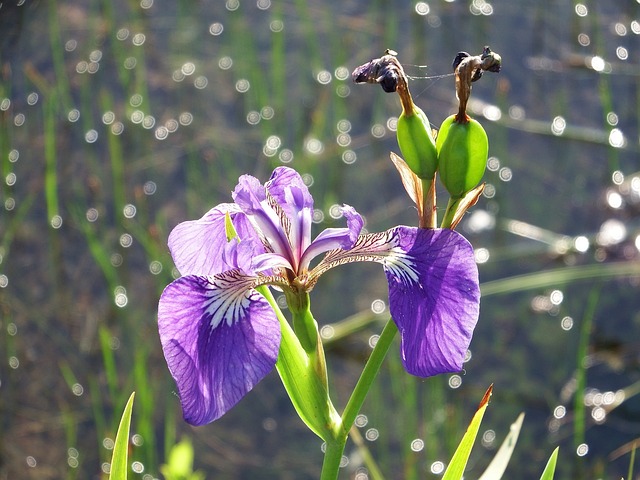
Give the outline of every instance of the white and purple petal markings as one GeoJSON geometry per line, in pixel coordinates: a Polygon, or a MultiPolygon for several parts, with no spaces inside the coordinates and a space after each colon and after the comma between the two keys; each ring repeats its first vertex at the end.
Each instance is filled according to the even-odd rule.
{"type": "Polygon", "coordinates": [[[209,324],[211,328],[216,328],[223,322],[229,327],[246,316],[252,302],[261,296],[253,289],[256,283],[256,278],[251,276],[242,275],[238,270],[231,270],[207,279],[209,283],[209,287],[206,291],[207,298],[203,306],[203,310],[210,319],[209,324]]]}
{"type": "Polygon", "coordinates": [[[253,290],[249,290],[243,295],[236,294],[235,298],[218,295],[218,277],[197,276],[192,275],[182,277],[170,284],[163,293],[160,300],[158,318],[161,341],[169,369],[177,384],[185,420],[194,425],[201,425],[217,419],[232,407],[265,376],[272,370],[277,358],[280,341],[280,332],[278,320],[266,300],[253,290]]]}

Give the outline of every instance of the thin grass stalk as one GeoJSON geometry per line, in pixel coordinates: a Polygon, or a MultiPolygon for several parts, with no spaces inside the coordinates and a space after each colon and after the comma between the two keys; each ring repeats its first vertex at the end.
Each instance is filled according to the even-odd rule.
{"type": "Polygon", "coordinates": [[[483,297],[505,294],[566,284],[584,280],[605,279],[610,279],[622,277],[631,277],[640,275],[640,263],[633,261],[623,261],[604,264],[587,265],[574,267],[566,267],[528,274],[519,275],[482,283],[481,292],[483,297]]]}
{"type": "Polygon", "coordinates": [[[90,375],[88,379],[89,385],[89,391],[93,416],[92,419],[95,425],[95,429],[97,437],[97,442],[100,459],[102,461],[109,461],[110,452],[104,448],[104,439],[111,435],[113,440],[115,433],[115,428],[108,428],[104,412],[105,412],[105,406],[103,400],[103,394],[99,386],[97,378],[90,375]]]}
{"type": "MultiPolygon", "coordinates": [[[[68,406],[62,406],[61,411],[63,427],[64,429],[68,455],[72,448],[75,449],[78,444],[77,435],[78,418],[70,410],[68,406]]],[[[78,468],[67,468],[66,479],[69,480],[75,480],[78,476],[78,468]]],[[[69,459],[71,461],[71,455],[69,459]]]]}
{"type": "MultiPolygon", "coordinates": [[[[131,92],[132,73],[127,68],[123,68],[127,57],[127,52],[124,41],[111,37],[111,52],[115,58],[115,62],[118,68],[116,70],[118,78],[124,92],[131,92]]],[[[116,17],[114,6],[116,3],[111,0],[102,0],[100,8],[101,14],[95,17],[105,19],[117,33],[116,27],[118,21],[116,17]]],[[[117,3],[119,10],[127,7],[127,12],[120,12],[124,17],[130,19],[134,17],[135,13],[128,7],[130,4],[126,2],[117,3]]]]}
{"type": "Polygon", "coordinates": [[[630,457],[627,478],[630,480],[634,478],[633,475],[634,466],[637,447],[637,443],[634,443],[633,448],[632,448],[630,457]]]}
{"type": "MultiPolygon", "coordinates": [[[[286,45],[287,32],[284,28],[283,31],[275,32],[271,35],[270,64],[269,71],[271,79],[270,92],[270,101],[275,111],[279,118],[286,119],[287,102],[287,90],[286,45]]],[[[276,2],[271,9],[273,10],[272,17],[273,21],[278,20],[283,22],[284,14],[284,2],[276,2]]]]}
{"type": "MultiPolygon", "coordinates": [[[[14,168],[9,159],[9,155],[11,144],[9,136],[10,128],[9,116],[5,113],[0,113],[0,165],[2,178],[5,178],[14,168]]],[[[9,198],[12,189],[4,182],[0,182],[0,198],[9,198]]],[[[0,101],[2,101],[2,96],[7,94],[4,88],[4,81],[0,81],[0,101]]],[[[2,216],[6,215],[6,210],[2,215],[2,216]]],[[[9,90],[9,86],[7,86],[7,90],[9,90]]],[[[5,83],[10,84],[10,82],[5,83]]]]}
{"type": "Polygon", "coordinates": [[[18,204],[19,206],[17,209],[13,210],[11,215],[5,210],[1,210],[5,219],[1,222],[2,226],[2,229],[0,237],[0,250],[5,257],[9,254],[15,235],[24,223],[36,199],[38,192],[32,192],[18,204]]]}
{"type": "MultiPolygon", "coordinates": [[[[582,319],[582,324],[580,329],[579,340],[576,359],[576,391],[574,401],[573,440],[574,448],[585,443],[586,421],[586,415],[584,399],[586,388],[587,367],[586,360],[588,353],[589,340],[601,291],[601,285],[595,285],[589,293],[587,306],[582,319]]],[[[580,477],[581,467],[577,462],[576,467],[578,471],[573,473],[580,477]]]]}
{"type": "Polygon", "coordinates": [[[105,325],[100,325],[98,333],[99,333],[99,342],[102,355],[104,370],[107,382],[107,386],[109,394],[109,398],[116,403],[122,397],[117,393],[120,392],[118,378],[119,377],[115,360],[115,356],[111,347],[112,335],[105,325]]]}
{"type": "Polygon", "coordinates": [[[401,430],[398,434],[401,444],[401,450],[403,453],[403,467],[404,473],[403,478],[408,480],[413,479],[417,479],[419,475],[419,470],[416,464],[417,457],[415,452],[412,449],[412,441],[418,437],[418,430],[420,417],[419,412],[420,407],[417,392],[418,388],[417,383],[418,379],[412,376],[404,374],[402,379],[405,384],[404,393],[400,400],[400,414],[403,420],[401,430]]]}
{"type": "MultiPolygon", "coordinates": [[[[124,207],[126,203],[125,184],[126,186],[125,175],[125,164],[122,145],[121,144],[121,136],[112,134],[107,127],[108,151],[111,169],[111,174],[113,197],[113,206],[116,217],[122,218],[124,207]]],[[[100,96],[103,111],[111,110],[112,100],[110,94],[107,90],[103,89],[100,96]]]]}
{"type": "Polygon", "coordinates": [[[64,57],[65,51],[61,37],[59,19],[57,10],[59,2],[47,2],[48,14],[49,39],[51,47],[51,57],[56,78],[56,94],[51,96],[50,101],[57,103],[65,110],[70,109],[72,104],[71,95],[71,87],[66,72],[64,57]]]}
{"type": "Polygon", "coordinates": [[[445,383],[446,377],[442,376],[436,376],[425,381],[424,386],[424,398],[422,403],[421,422],[422,431],[420,432],[421,436],[424,440],[423,461],[433,460],[439,458],[443,458],[449,456],[451,452],[443,445],[442,438],[449,438],[450,433],[456,439],[456,435],[446,429],[450,422],[444,417],[442,421],[438,421],[438,413],[444,410],[448,404],[447,401],[445,383]]]}
{"type": "Polygon", "coordinates": [[[45,197],[48,223],[59,214],[58,181],[57,174],[56,133],[56,116],[55,97],[53,96],[43,101],[44,140],[45,178],[45,197]]]}
{"type": "MultiPolygon", "coordinates": [[[[605,73],[598,73],[598,92],[599,102],[602,107],[603,124],[606,132],[611,129],[610,125],[607,120],[607,114],[614,111],[613,100],[613,94],[611,86],[610,76],[605,73]]],[[[587,17],[591,19],[595,50],[597,55],[606,58],[608,50],[602,32],[602,26],[609,22],[602,21],[596,6],[587,17]]],[[[607,149],[607,158],[609,175],[620,169],[619,153],[617,148],[612,147],[607,149]]]]}
{"type": "Polygon", "coordinates": [[[111,263],[110,258],[110,253],[106,247],[99,240],[93,226],[79,215],[76,214],[72,216],[76,219],[76,223],[84,235],[91,254],[95,262],[99,267],[103,274],[107,282],[110,292],[114,292],[115,288],[120,284],[119,280],[119,276],[116,270],[111,263]]]}

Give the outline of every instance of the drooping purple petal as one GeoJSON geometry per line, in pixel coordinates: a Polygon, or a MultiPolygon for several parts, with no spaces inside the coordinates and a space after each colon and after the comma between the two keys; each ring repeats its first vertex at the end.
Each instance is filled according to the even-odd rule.
{"type": "Polygon", "coordinates": [[[347,221],[347,228],[328,228],[324,230],[316,237],[303,254],[300,264],[301,269],[306,269],[313,258],[321,254],[337,248],[344,249],[349,249],[353,247],[362,229],[364,223],[362,218],[352,206],[344,205],[341,210],[347,221]]]}
{"type": "Polygon", "coordinates": [[[401,333],[401,353],[404,366],[409,373],[423,377],[435,375],[440,373],[460,371],[478,318],[480,294],[477,269],[472,248],[466,239],[456,232],[448,229],[421,229],[400,226],[381,233],[361,235],[351,250],[332,250],[310,273],[311,282],[326,270],[341,264],[358,261],[373,261],[383,264],[389,286],[389,301],[391,314],[401,333]]]}
{"type": "Polygon", "coordinates": [[[413,375],[425,377],[443,373],[460,371],[478,319],[480,295],[477,267],[474,258],[473,249],[466,239],[454,231],[447,229],[420,229],[405,227],[393,228],[397,249],[384,265],[389,287],[390,312],[401,333],[401,356],[406,370],[413,375]]]}
{"type": "Polygon", "coordinates": [[[182,222],[173,229],[169,236],[168,245],[177,269],[183,274],[214,275],[241,266],[235,262],[235,255],[232,250],[237,242],[228,242],[225,230],[225,213],[229,213],[239,238],[248,241],[252,241],[257,254],[265,252],[253,228],[238,206],[234,204],[220,204],[207,212],[203,217],[198,220],[182,222]]]}
{"type": "Polygon", "coordinates": [[[263,378],[271,371],[277,359],[280,341],[280,327],[275,314],[265,299],[251,288],[255,278],[242,275],[234,271],[214,276],[184,276],[173,282],[166,288],[160,299],[158,317],[160,337],[165,357],[170,371],[176,382],[185,420],[194,425],[203,425],[220,417],[232,407],[263,378]]]}

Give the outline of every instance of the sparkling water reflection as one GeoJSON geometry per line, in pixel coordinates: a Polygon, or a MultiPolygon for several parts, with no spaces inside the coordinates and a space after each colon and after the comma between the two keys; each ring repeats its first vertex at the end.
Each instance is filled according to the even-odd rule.
{"type": "MultiPolygon", "coordinates": [[[[20,465],[7,478],[23,478],[28,467],[36,473],[55,468],[60,478],[70,466],[84,479],[102,463],[95,447],[96,429],[114,430],[124,391],[142,383],[154,395],[143,402],[149,431],[165,432],[177,405],[158,348],[155,315],[157,297],[168,281],[179,276],[166,249],[167,232],[180,221],[201,216],[212,205],[227,200],[240,173],[263,175],[280,162],[301,170],[316,196],[315,222],[334,227],[343,201],[365,214],[371,232],[415,220],[415,213],[389,163],[399,111],[398,99],[371,88],[357,88],[348,81],[353,64],[393,46],[407,63],[427,64],[426,76],[448,75],[454,52],[476,48],[468,38],[491,37],[510,64],[499,81],[474,84],[474,112],[485,117],[492,148],[483,198],[461,225],[475,247],[482,281],[590,262],[637,261],[640,249],[640,233],[635,225],[640,206],[635,103],[624,97],[635,88],[634,43],[640,24],[632,10],[594,4],[514,6],[504,0],[464,2],[421,2],[389,11],[382,5],[308,3],[308,11],[268,1],[184,4],[178,9],[163,0],[116,3],[97,14],[80,1],[49,8],[23,2],[23,36],[3,28],[0,157],[3,215],[0,221],[0,324],[7,333],[0,343],[7,372],[0,371],[3,398],[11,397],[4,424],[19,442],[46,443],[19,419],[42,423],[61,436],[40,449],[33,467],[24,462],[32,446],[2,465],[20,465]],[[538,228],[552,236],[517,236],[505,226],[510,218],[538,228]],[[380,46],[380,33],[370,19],[387,18],[391,45],[380,46]],[[78,381],[64,382],[56,366],[68,364],[78,381]],[[83,422],[65,425],[60,408],[83,422]],[[115,372],[104,372],[111,353],[116,351],[115,372]],[[64,443],[68,427],[78,436],[72,447],[64,443]],[[53,465],[49,452],[68,465],[53,465]],[[559,24],[571,34],[556,36],[559,24]],[[105,418],[97,422],[93,412],[100,410],[105,418]],[[599,97],[608,88],[611,102],[599,97]]],[[[539,445],[561,442],[570,435],[573,403],[560,392],[575,372],[574,346],[583,320],[586,294],[595,286],[588,281],[578,285],[553,285],[515,296],[487,297],[466,374],[442,379],[444,401],[465,412],[477,393],[474,389],[495,374],[522,405],[499,404],[503,418],[490,420],[499,438],[508,428],[511,412],[526,407],[535,444],[524,450],[543,458],[539,445]],[[565,415],[556,419],[551,405],[564,405],[565,415]]],[[[206,442],[218,436],[225,438],[225,464],[239,478],[265,474],[242,463],[247,450],[280,466],[282,471],[306,471],[291,458],[308,467],[318,460],[305,449],[308,440],[275,380],[235,415],[199,432],[186,431],[198,445],[197,459],[219,454],[206,442]],[[284,445],[295,434],[296,455],[274,455],[271,445],[284,445]],[[254,429],[270,414],[279,428],[254,429]]],[[[604,281],[593,332],[606,338],[595,346],[587,379],[603,388],[586,415],[595,427],[587,432],[585,465],[612,448],[598,432],[599,422],[612,431],[629,420],[615,405],[632,363],[628,337],[636,337],[637,283],[620,278],[611,289],[604,281]]],[[[320,327],[358,311],[386,315],[384,276],[352,271],[332,278],[312,293],[320,327]],[[343,291],[348,301],[333,302],[343,291]]],[[[334,378],[339,399],[355,380],[353,358],[366,357],[380,330],[374,326],[338,344],[329,360],[340,365],[334,378]]],[[[437,127],[453,105],[452,78],[412,79],[414,98],[437,127]]],[[[380,429],[376,446],[389,452],[390,471],[400,471],[402,455],[391,448],[425,436],[419,431],[397,440],[382,424],[392,415],[372,409],[366,415],[380,429]]],[[[389,363],[375,405],[402,406],[395,396],[414,380],[400,380],[389,363]]],[[[440,475],[450,451],[429,451],[423,469],[440,475]]],[[[154,475],[162,459],[133,447],[145,475],[154,475]]],[[[437,380],[417,383],[418,399],[429,404],[437,380]]],[[[146,435],[145,450],[159,453],[165,440],[146,435]]],[[[438,431],[440,423],[425,414],[424,429],[438,431]]],[[[608,442],[623,443],[626,435],[616,430],[608,442]]],[[[206,466],[215,477],[216,460],[206,466]]],[[[447,428],[463,432],[462,422],[447,428]]],[[[515,460],[524,469],[533,462],[515,460]]]]}

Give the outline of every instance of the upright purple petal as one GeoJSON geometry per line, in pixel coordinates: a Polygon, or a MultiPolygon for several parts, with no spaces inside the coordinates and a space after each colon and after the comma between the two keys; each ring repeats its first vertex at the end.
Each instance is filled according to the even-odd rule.
{"type": "Polygon", "coordinates": [[[277,167],[273,172],[269,180],[266,185],[268,191],[282,207],[288,215],[292,215],[297,211],[304,209],[313,210],[313,199],[308,189],[299,173],[293,169],[288,167],[277,167]]]}
{"type": "Polygon", "coordinates": [[[241,275],[236,271],[214,276],[185,276],[171,283],[164,291],[160,299],[158,318],[161,343],[169,369],[176,382],[185,420],[194,425],[203,425],[220,417],[232,407],[263,378],[271,371],[277,359],[280,341],[280,327],[275,314],[265,299],[251,288],[254,282],[254,278],[241,275]]]}
{"type": "Polygon", "coordinates": [[[265,187],[254,176],[244,175],[239,178],[239,182],[232,195],[234,200],[242,212],[246,214],[256,230],[267,244],[271,246],[273,251],[287,258],[291,264],[296,265],[297,261],[292,254],[291,246],[287,237],[289,228],[283,212],[277,204],[273,205],[267,196],[265,187]]]}
{"type": "Polygon", "coordinates": [[[225,229],[225,214],[229,213],[239,237],[242,240],[252,241],[259,254],[265,252],[253,228],[238,206],[234,204],[220,204],[207,212],[203,217],[198,220],[182,222],[173,229],[169,236],[168,244],[175,264],[181,274],[213,275],[241,266],[234,262],[232,249],[237,242],[231,244],[227,240],[225,229]]]}
{"type": "Polygon", "coordinates": [[[299,173],[289,167],[278,167],[273,172],[265,186],[287,217],[290,222],[287,235],[292,248],[294,257],[298,259],[310,244],[313,208],[313,198],[299,173]]]}
{"type": "Polygon", "coordinates": [[[480,295],[477,267],[474,260],[473,249],[466,239],[454,231],[447,229],[428,230],[397,226],[393,231],[398,248],[384,265],[389,286],[390,312],[401,333],[401,351],[403,364],[409,373],[423,377],[449,372],[460,372],[478,318],[480,295]]]}

